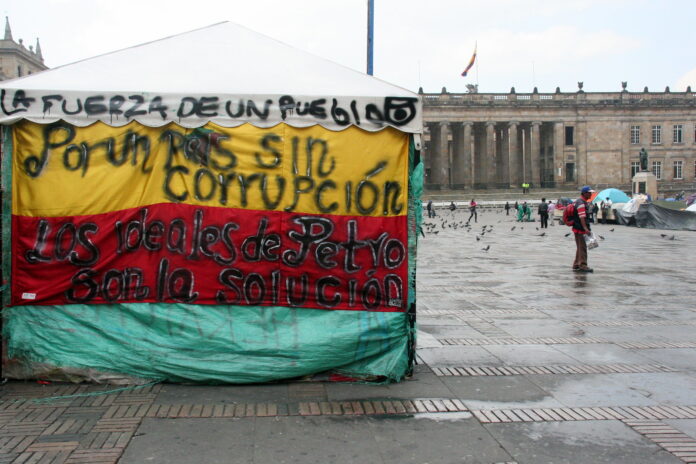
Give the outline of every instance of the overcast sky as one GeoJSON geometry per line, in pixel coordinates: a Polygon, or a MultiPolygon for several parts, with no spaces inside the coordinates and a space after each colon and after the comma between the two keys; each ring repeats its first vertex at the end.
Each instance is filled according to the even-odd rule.
{"type": "MultiPolygon", "coordinates": [[[[618,91],[625,80],[630,91],[642,91],[646,85],[652,91],[663,91],[667,85],[674,91],[684,91],[688,84],[696,90],[696,1],[688,0],[375,0],[375,76],[414,91],[422,86],[425,92],[439,92],[444,85],[451,92],[465,92],[467,83],[478,83],[481,92],[506,92],[514,85],[518,92],[530,92],[535,85],[543,92],[553,92],[558,85],[562,91],[576,91],[578,81],[583,81],[585,91],[618,91]],[[477,64],[466,78],[459,76],[471,57],[476,42],[478,46],[477,64]]],[[[9,16],[14,38],[33,45],[39,36],[46,65],[53,67],[227,20],[235,22],[296,47],[361,71],[366,69],[366,0],[3,0],[0,7],[4,16],[9,16]]]]}

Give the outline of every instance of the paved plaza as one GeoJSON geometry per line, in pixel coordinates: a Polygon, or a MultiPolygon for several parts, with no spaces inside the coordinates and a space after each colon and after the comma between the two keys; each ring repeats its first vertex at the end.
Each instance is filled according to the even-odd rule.
{"type": "Polygon", "coordinates": [[[120,391],[113,387],[11,381],[0,388],[0,462],[240,463],[575,463],[696,463],[696,233],[640,229],[611,225],[593,226],[604,239],[589,255],[592,275],[571,272],[575,243],[568,227],[558,225],[537,231],[538,223],[518,223],[504,213],[483,212],[469,229],[462,225],[469,212],[440,211],[420,241],[418,261],[418,363],[413,377],[397,385],[289,383],[245,386],[194,386],[159,384],[120,391]]]}

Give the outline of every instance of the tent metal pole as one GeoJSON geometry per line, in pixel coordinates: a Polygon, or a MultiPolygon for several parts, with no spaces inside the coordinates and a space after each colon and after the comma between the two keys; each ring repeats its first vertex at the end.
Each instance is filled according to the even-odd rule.
{"type": "Polygon", "coordinates": [[[367,5],[367,49],[367,75],[373,75],[373,55],[374,33],[374,0],[368,0],[367,5]]]}

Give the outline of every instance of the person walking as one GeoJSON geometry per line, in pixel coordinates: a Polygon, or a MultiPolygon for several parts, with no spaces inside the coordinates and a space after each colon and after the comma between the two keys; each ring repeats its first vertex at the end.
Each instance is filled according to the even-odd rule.
{"type": "Polygon", "coordinates": [[[542,198],[541,201],[538,206],[538,214],[540,217],[541,228],[548,228],[548,216],[549,218],[548,209],[548,205],[546,202],[545,198],[542,198]]]}
{"type": "Polygon", "coordinates": [[[477,204],[473,198],[472,199],[469,206],[470,211],[470,215],[467,221],[468,224],[473,216],[476,224],[477,222],[477,204]]]}
{"type": "Polygon", "coordinates": [[[435,214],[433,208],[433,203],[432,199],[430,199],[427,204],[427,208],[428,218],[431,218],[435,216],[435,214]]]}
{"type": "Polygon", "coordinates": [[[594,224],[598,223],[597,222],[599,207],[597,203],[592,203],[591,210],[592,215],[591,213],[590,221],[594,224]]]}
{"type": "Polygon", "coordinates": [[[604,204],[602,213],[603,217],[603,223],[606,224],[612,209],[612,202],[610,198],[606,197],[604,204]]]}
{"type": "Polygon", "coordinates": [[[576,253],[572,268],[574,272],[584,272],[589,273],[594,272],[592,268],[588,267],[586,236],[591,233],[590,225],[587,218],[588,202],[591,196],[594,191],[588,186],[582,186],[580,193],[580,198],[574,202],[574,206],[573,223],[572,230],[574,234],[576,245],[576,253]]]}
{"type": "Polygon", "coordinates": [[[510,206],[509,201],[506,201],[506,203],[504,207],[506,212],[506,216],[509,216],[510,206]]]}
{"type": "Polygon", "coordinates": [[[550,200],[549,199],[548,206],[548,215],[551,219],[551,225],[553,226],[555,225],[554,220],[555,204],[550,200]]]}

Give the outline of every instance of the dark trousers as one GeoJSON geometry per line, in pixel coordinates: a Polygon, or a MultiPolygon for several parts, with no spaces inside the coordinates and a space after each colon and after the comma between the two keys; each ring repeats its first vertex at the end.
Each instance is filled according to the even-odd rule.
{"type": "Polygon", "coordinates": [[[548,212],[541,212],[540,214],[541,228],[548,228],[548,212]]]}
{"type": "Polygon", "coordinates": [[[471,218],[474,217],[476,223],[477,221],[477,214],[476,210],[472,210],[470,215],[467,221],[468,222],[470,222],[471,218]]]}
{"type": "Polygon", "coordinates": [[[585,234],[574,233],[576,245],[576,253],[575,260],[573,264],[573,268],[583,268],[587,267],[587,247],[585,239],[585,234]]]}

